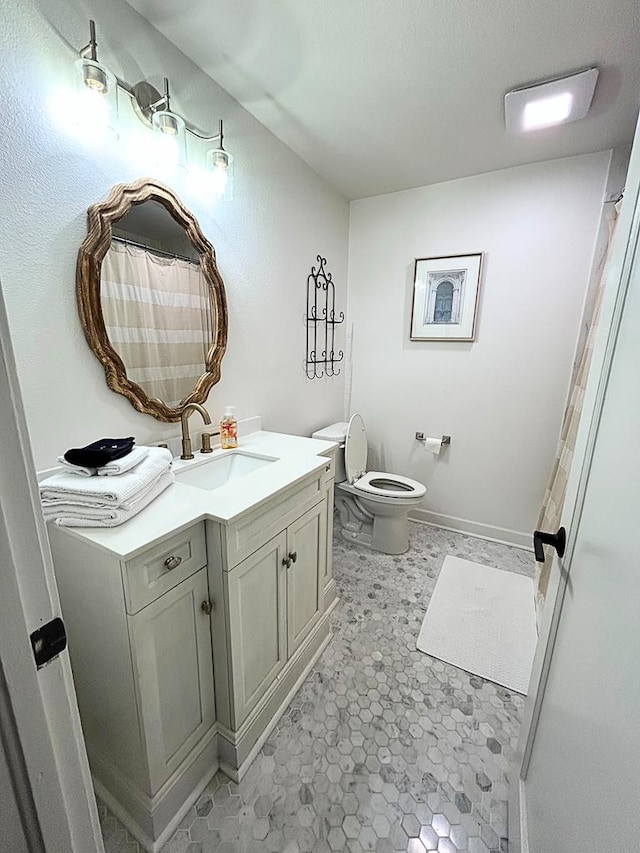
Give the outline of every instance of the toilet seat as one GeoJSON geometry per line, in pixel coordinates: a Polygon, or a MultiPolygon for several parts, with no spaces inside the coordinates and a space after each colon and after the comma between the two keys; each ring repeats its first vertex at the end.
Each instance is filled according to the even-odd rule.
{"type": "Polygon", "coordinates": [[[354,414],[348,424],[345,445],[345,465],[347,476],[347,481],[356,492],[360,492],[372,499],[385,499],[384,502],[392,501],[403,502],[417,500],[423,497],[426,492],[426,486],[410,478],[400,475],[374,471],[367,472],[367,460],[368,444],[363,419],[359,414],[354,414]]]}
{"type": "Polygon", "coordinates": [[[401,475],[372,471],[365,474],[352,483],[353,487],[357,490],[370,495],[402,500],[408,498],[422,498],[426,492],[426,486],[410,478],[401,475]]]}

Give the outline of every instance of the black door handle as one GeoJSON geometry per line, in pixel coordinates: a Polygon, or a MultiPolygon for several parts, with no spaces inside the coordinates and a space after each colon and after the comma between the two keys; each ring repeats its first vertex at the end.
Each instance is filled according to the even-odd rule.
{"type": "Polygon", "coordinates": [[[555,534],[547,533],[540,531],[535,531],[533,535],[535,558],[537,562],[544,562],[545,557],[543,545],[550,545],[554,547],[559,557],[562,558],[565,552],[566,544],[566,532],[564,527],[560,527],[555,534]]]}

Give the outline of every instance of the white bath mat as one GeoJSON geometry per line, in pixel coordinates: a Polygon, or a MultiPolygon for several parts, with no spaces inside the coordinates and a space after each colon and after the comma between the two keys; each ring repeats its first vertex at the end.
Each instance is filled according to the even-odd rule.
{"type": "Polygon", "coordinates": [[[515,573],[497,569],[448,555],[445,559],[423,621],[417,643],[418,650],[522,694],[527,692],[537,638],[534,605],[534,589],[532,579],[515,573]]]}

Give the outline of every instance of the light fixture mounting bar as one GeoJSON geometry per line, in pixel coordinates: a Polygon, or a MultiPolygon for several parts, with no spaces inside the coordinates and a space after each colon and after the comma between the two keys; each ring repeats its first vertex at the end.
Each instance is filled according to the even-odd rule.
{"type": "Polygon", "coordinates": [[[199,139],[206,142],[212,142],[219,141],[221,150],[223,147],[223,120],[219,118],[219,129],[217,134],[213,135],[205,135],[199,132],[189,125],[188,129],[190,133],[199,139]]]}
{"type": "Polygon", "coordinates": [[[90,19],[89,23],[90,33],[90,39],[86,46],[80,50],[79,54],[81,58],[88,58],[97,63],[97,46],[95,20],[90,19]]]}
{"type": "MultiPolygon", "coordinates": [[[[131,87],[125,82],[118,78],[118,85],[131,96],[138,116],[148,126],[152,125],[153,115],[159,108],[170,110],[170,99],[168,78],[164,78],[165,93],[161,94],[153,85],[143,80],[131,87]]],[[[202,141],[209,142],[220,140],[221,148],[223,135],[222,126],[222,119],[219,119],[219,132],[214,135],[208,135],[200,132],[189,123],[185,121],[187,131],[202,141]]]]}

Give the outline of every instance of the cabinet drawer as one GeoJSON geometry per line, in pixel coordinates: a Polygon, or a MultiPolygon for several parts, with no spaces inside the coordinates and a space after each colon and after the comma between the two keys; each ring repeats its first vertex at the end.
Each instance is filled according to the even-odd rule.
{"type": "Polygon", "coordinates": [[[255,551],[262,545],[323,498],[326,486],[324,480],[326,475],[324,468],[312,477],[301,482],[273,498],[226,528],[226,539],[227,557],[226,568],[230,569],[255,551]]]}
{"type": "Polygon", "coordinates": [[[143,554],[127,562],[122,564],[124,588],[128,613],[134,614],[207,564],[204,524],[197,524],[153,546],[143,554]]]}

